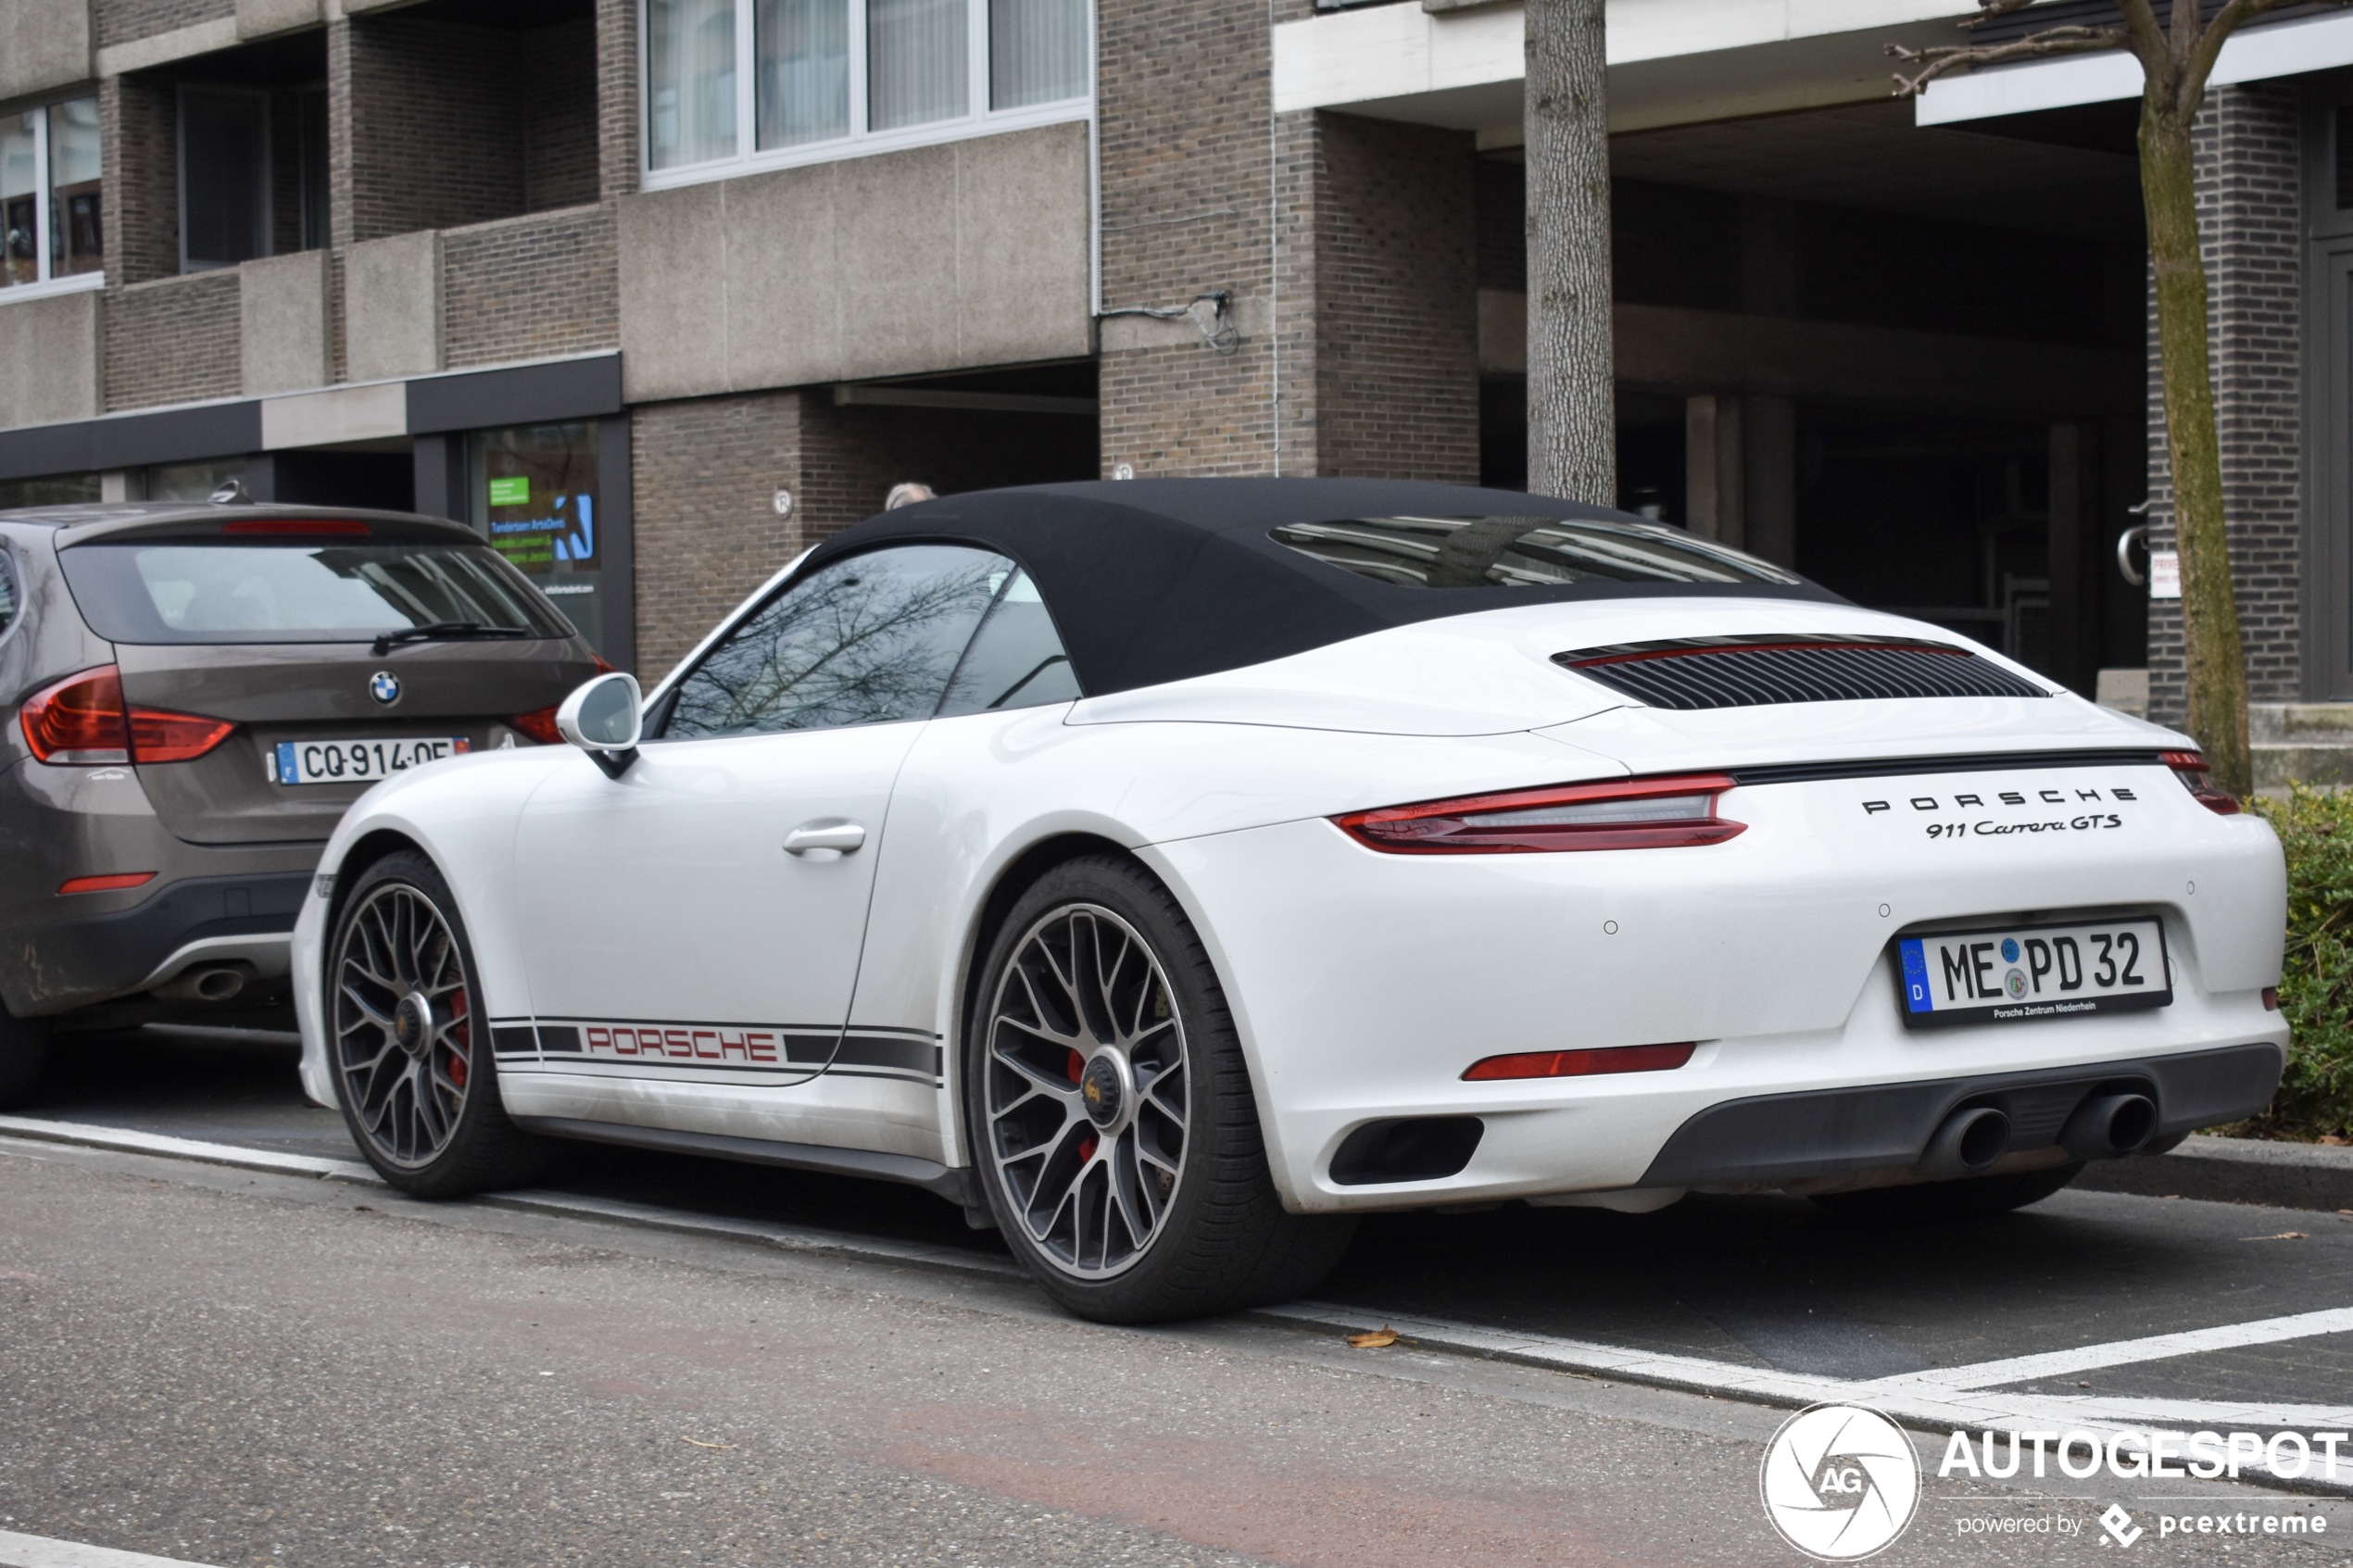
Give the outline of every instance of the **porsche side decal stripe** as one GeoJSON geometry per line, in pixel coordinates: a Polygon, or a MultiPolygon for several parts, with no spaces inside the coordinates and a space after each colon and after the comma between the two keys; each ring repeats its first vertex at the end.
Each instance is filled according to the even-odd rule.
{"type": "Polygon", "coordinates": [[[938,1077],[942,1065],[943,1048],[926,1040],[854,1034],[845,1037],[835,1058],[835,1067],[891,1067],[938,1077]]]}
{"type": "Polygon", "coordinates": [[[494,1054],[500,1057],[529,1055],[534,1049],[533,1029],[526,1023],[519,1025],[494,1022],[490,1027],[494,1054]]]}

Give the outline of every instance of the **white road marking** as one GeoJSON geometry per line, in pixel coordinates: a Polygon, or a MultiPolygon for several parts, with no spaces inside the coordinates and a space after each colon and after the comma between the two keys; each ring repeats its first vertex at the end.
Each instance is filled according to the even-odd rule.
{"type": "MultiPolygon", "coordinates": [[[[2123,1429],[2353,1430],[2353,1407],[2089,1396],[2049,1396],[1978,1390],[1977,1385],[2021,1380],[2013,1369],[2044,1358],[2024,1358],[1869,1381],[1811,1375],[1410,1315],[1384,1314],[1334,1303],[1302,1302],[1259,1309],[1259,1314],[1350,1332],[1383,1325],[1419,1344],[1641,1383],[1780,1404],[1855,1403],[1879,1409],[1896,1420],[1937,1430],[2084,1431],[2106,1436],[2123,1429]]],[[[2234,1326],[2258,1333],[2201,1347],[2208,1349],[2353,1330],[2353,1312],[2330,1311],[2234,1326]],[[2302,1324],[2293,1333],[2278,1325],[2302,1324]]],[[[2070,1366],[2115,1365],[2184,1352],[2169,1347],[2147,1356],[2133,1347],[2175,1346],[2195,1335],[2179,1335],[2086,1348],[2062,1356],[2100,1358],[2070,1366]]],[[[2340,1455],[2335,1476],[2273,1477],[2302,1487],[2317,1483],[2353,1492],[2353,1449],[2340,1455]]],[[[2270,1477],[2261,1465],[2249,1465],[2242,1475],[2270,1477]]],[[[2224,1337],[2231,1328],[2196,1332],[2224,1337]]]]}
{"type": "Polygon", "coordinates": [[[176,1137],[111,1127],[0,1114],[0,1132],[26,1138],[169,1157],[252,1170],[381,1184],[374,1173],[363,1163],[176,1137]]]}
{"type": "Polygon", "coordinates": [[[205,1568],[184,1561],[31,1536],[0,1530],[0,1568],[205,1568]]]}
{"type": "MultiPolygon", "coordinates": [[[[2022,1394],[1999,1391],[1999,1386],[2098,1368],[2353,1331],[2353,1309],[2335,1309],[1866,1381],[1833,1378],[1327,1303],[1302,1302],[1258,1309],[1256,1315],[1352,1331],[1385,1324],[1424,1346],[1782,1406],[1834,1401],[1869,1404],[1918,1425],[1950,1429],[2118,1431],[2164,1428],[2353,1430],[2353,1406],[2022,1394]]],[[[1017,1264],[988,1254],[807,1227],[713,1217],[622,1200],[528,1190],[488,1195],[474,1201],[497,1207],[763,1244],[794,1251],[857,1255],[1000,1277],[1020,1277],[1017,1264]]],[[[359,1162],[283,1153],[101,1126],[0,1115],[0,1135],[382,1186],[373,1171],[359,1162]]],[[[2353,1452],[2340,1463],[2337,1486],[2353,1491],[2353,1452]]]]}
{"type": "Polygon", "coordinates": [[[2327,1310],[1962,1366],[1906,1374],[1886,1381],[1920,1386],[1957,1389],[1985,1388],[2115,1366],[2338,1333],[2353,1332],[2353,1308],[2327,1310]]]}

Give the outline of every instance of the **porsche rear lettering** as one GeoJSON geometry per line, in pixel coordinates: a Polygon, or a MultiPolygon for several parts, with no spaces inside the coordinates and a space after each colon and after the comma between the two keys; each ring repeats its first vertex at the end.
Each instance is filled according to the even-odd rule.
{"type": "Polygon", "coordinates": [[[2089,802],[2137,802],[2136,793],[2131,788],[2109,786],[2105,792],[2096,787],[2077,787],[2070,792],[2054,788],[2040,789],[2032,796],[2015,789],[1997,792],[1991,803],[1978,794],[1957,794],[1944,799],[1934,796],[1917,796],[1901,802],[1892,799],[1870,799],[1859,803],[1868,816],[1895,811],[1901,804],[1917,812],[1938,811],[1948,808],[1955,810],[1994,809],[1996,806],[2014,808],[2050,805],[2070,806],[2089,802]]]}
{"type": "Polygon", "coordinates": [[[585,1025],[581,1028],[586,1055],[640,1059],[657,1058],[774,1064],[781,1058],[784,1037],[778,1031],[715,1026],[585,1025]]]}

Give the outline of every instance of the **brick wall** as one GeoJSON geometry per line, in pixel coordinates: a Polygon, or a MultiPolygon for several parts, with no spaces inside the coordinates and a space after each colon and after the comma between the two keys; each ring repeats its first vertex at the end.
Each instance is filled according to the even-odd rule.
{"type": "Polygon", "coordinates": [[[1101,366],[1102,463],[1130,462],[1143,474],[1265,474],[1276,467],[1274,403],[1279,362],[1266,327],[1272,279],[1267,220],[1270,175],[1267,10],[1259,0],[1131,0],[1100,8],[1098,55],[1104,303],[1108,306],[1181,306],[1202,290],[1231,290],[1249,331],[1230,356],[1208,352],[1186,328],[1158,332],[1126,322],[1106,322],[1101,366]]]}
{"type": "Polygon", "coordinates": [[[101,83],[100,103],[104,187],[102,200],[108,280],[119,286],[170,276],[178,272],[177,147],[176,91],[170,81],[145,75],[109,78],[101,83]]]}
{"type": "MultiPolygon", "coordinates": [[[[2227,522],[2253,700],[2294,700],[2301,696],[2299,536],[2300,526],[2299,101],[2292,89],[2238,85],[2212,91],[2196,126],[2201,248],[2209,281],[2209,331],[2227,522]]],[[[2187,709],[2179,602],[2156,601],[2150,607],[2151,717],[2178,723],[2187,709]]],[[[2153,547],[2172,548],[2171,494],[2153,316],[2150,333],[2149,521],[2153,547]]]]}
{"type": "Polygon", "coordinates": [[[522,131],[523,171],[523,210],[535,212],[597,202],[599,198],[599,112],[596,20],[584,18],[513,35],[515,45],[527,65],[522,131]]]}
{"type": "Polygon", "coordinates": [[[104,319],[105,384],[109,410],[238,395],[242,388],[240,270],[227,269],[109,290],[104,319]]]}
{"type": "MultiPolygon", "coordinates": [[[[99,49],[146,38],[206,21],[234,16],[236,0],[100,0],[92,7],[94,44],[99,49]]],[[[62,0],[35,0],[44,4],[58,4],[62,0]]]]}
{"type": "Polygon", "coordinates": [[[1474,146],[1470,133],[1328,114],[1317,123],[1313,237],[1315,473],[1338,476],[1404,477],[1477,483],[1479,471],[1474,146]]]}
{"type": "Polygon", "coordinates": [[[446,366],[455,368],[610,349],[619,343],[617,245],[613,210],[602,205],[533,215],[448,232],[443,237],[443,326],[446,366]]]}
{"type": "Polygon", "coordinates": [[[638,124],[639,89],[637,76],[638,0],[596,0],[597,57],[597,126],[599,196],[607,200],[636,192],[639,179],[638,124]]]}
{"type": "Polygon", "coordinates": [[[345,244],[423,229],[454,227],[510,216],[524,210],[523,161],[512,152],[520,144],[523,107],[516,77],[530,68],[517,57],[516,32],[444,22],[397,14],[347,23],[348,81],[330,75],[347,101],[350,122],[347,224],[338,203],[335,238],[345,244]]]}
{"type": "Polygon", "coordinates": [[[796,521],[776,516],[772,498],[777,486],[799,487],[801,395],[783,392],[640,406],[632,414],[638,670],[651,686],[717,620],[799,550],[796,521]]]}

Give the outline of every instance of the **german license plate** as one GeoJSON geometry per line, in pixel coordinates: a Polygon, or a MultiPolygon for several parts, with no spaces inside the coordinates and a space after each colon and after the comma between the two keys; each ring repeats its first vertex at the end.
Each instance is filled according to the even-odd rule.
{"type": "Polygon", "coordinates": [[[274,752],[274,778],[284,786],[377,781],[441,759],[470,752],[470,740],[461,736],[299,741],[278,742],[274,752]]]}
{"type": "Polygon", "coordinates": [[[2161,922],[2152,917],[1944,933],[1898,940],[1899,975],[1906,1024],[1915,1027],[2042,1020],[2166,1006],[2172,999],[2161,922]]]}

